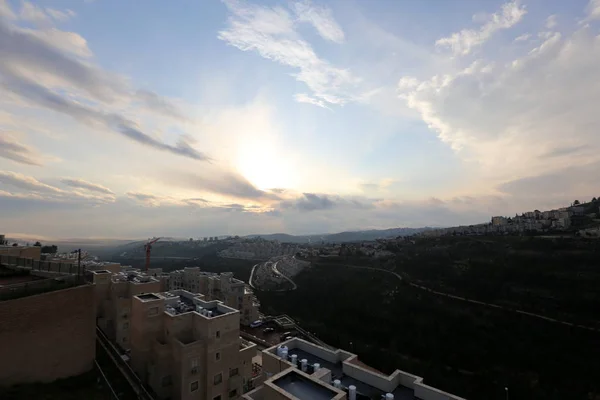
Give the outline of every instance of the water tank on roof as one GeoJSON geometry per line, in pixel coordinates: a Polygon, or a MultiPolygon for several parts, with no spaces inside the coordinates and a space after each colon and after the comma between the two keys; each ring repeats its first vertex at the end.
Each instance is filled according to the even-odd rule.
{"type": "Polygon", "coordinates": [[[356,400],[356,386],[352,385],[351,384],[348,388],[349,392],[348,390],[349,396],[349,400],[356,400]]]}

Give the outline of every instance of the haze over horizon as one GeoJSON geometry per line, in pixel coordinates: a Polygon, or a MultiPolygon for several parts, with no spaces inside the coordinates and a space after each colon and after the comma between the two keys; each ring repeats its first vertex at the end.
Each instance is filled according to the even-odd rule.
{"type": "Polygon", "coordinates": [[[535,209],[551,209],[599,195],[600,127],[597,106],[600,102],[600,0],[404,2],[346,0],[248,1],[236,0],[139,3],[114,0],[59,0],[31,1],[0,0],[0,216],[3,231],[56,238],[141,238],[160,234],[177,237],[275,233],[306,234],[400,227],[448,226],[486,222],[491,215],[509,215],[535,209]]]}

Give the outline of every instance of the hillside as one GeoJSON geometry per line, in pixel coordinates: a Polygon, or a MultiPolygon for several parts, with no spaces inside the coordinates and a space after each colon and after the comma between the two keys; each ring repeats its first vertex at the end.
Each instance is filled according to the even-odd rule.
{"type": "Polygon", "coordinates": [[[365,362],[387,372],[399,368],[424,377],[429,384],[470,399],[504,400],[504,387],[510,387],[510,399],[600,399],[600,382],[596,379],[600,366],[600,332],[575,327],[530,316],[516,310],[544,315],[553,318],[598,329],[597,306],[600,302],[600,270],[597,264],[600,244],[597,240],[508,237],[456,238],[391,241],[388,248],[396,254],[386,259],[353,256],[341,257],[313,258],[313,267],[294,277],[298,290],[284,293],[258,292],[264,313],[287,313],[299,321],[303,327],[328,343],[355,351],[365,362]],[[423,287],[459,297],[463,300],[432,293],[423,287]],[[502,305],[502,309],[475,303],[470,300],[502,305]],[[363,267],[382,269],[400,274],[402,280],[389,273],[363,267]]]}

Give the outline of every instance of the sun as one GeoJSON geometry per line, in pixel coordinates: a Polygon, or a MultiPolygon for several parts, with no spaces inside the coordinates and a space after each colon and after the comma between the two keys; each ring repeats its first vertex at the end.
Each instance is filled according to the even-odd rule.
{"type": "Polygon", "coordinates": [[[259,189],[263,190],[275,188],[292,188],[295,184],[295,174],[291,168],[292,160],[291,155],[273,145],[272,141],[257,139],[241,142],[238,151],[236,166],[240,173],[254,185],[259,189]]]}

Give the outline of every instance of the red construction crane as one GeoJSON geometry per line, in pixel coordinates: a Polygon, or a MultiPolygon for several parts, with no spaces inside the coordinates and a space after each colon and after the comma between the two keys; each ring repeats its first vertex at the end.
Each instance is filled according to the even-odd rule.
{"type": "Polygon", "coordinates": [[[149,239],[147,243],[146,243],[144,247],[146,252],[145,266],[145,270],[147,273],[149,268],[150,262],[150,258],[152,246],[152,245],[162,238],[159,238],[161,237],[157,238],[149,239]]]}

